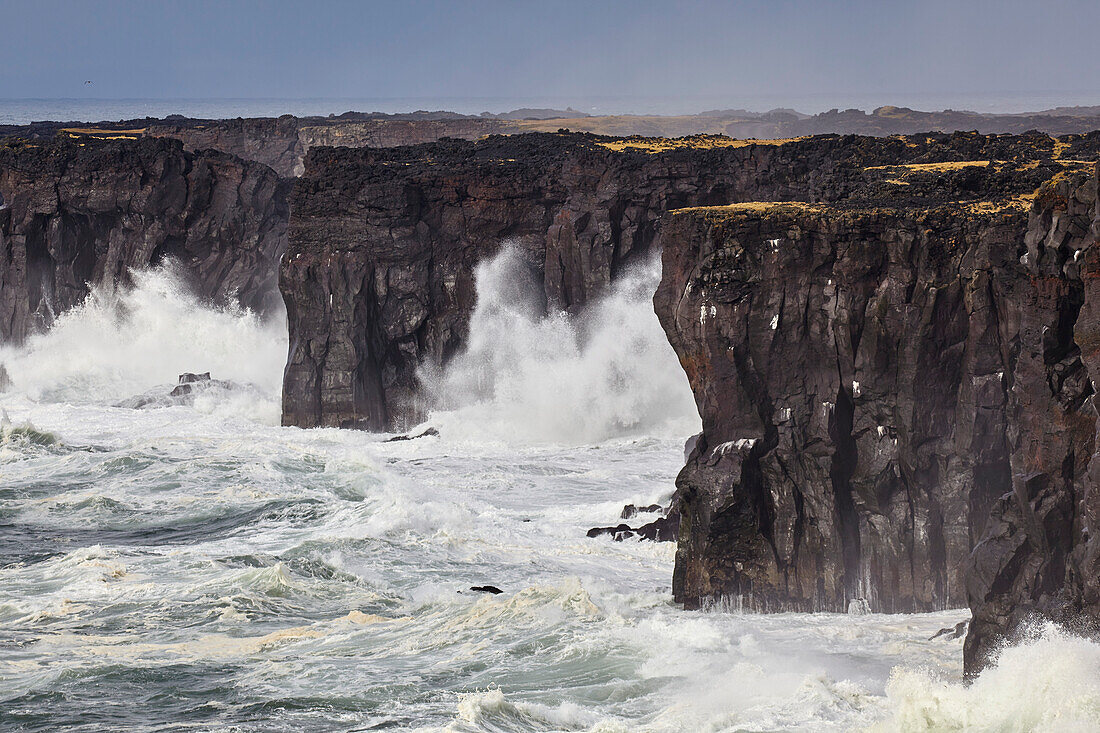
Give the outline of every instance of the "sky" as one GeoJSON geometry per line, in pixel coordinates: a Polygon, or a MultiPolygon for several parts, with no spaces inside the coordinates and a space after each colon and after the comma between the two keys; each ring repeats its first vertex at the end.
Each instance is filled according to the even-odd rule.
{"type": "Polygon", "coordinates": [[[685,107],[740,107],[742,101],[817,102],[822,109],[850,100],[958,102],[955,109],[1000,95],[1038,94],[1072,103],[1100,104],[1100,58],[1096,53],[1100,14],[1099,0],[915,0],[652,2],[457,0],[453,2],[414,0],[383,2],[336,0],[258,1],[0,0],[0,98],[359,98],[451,99],[455,98],[576,100],[627,99],[644,108],[647,100],[678,100],[685,107]]]}

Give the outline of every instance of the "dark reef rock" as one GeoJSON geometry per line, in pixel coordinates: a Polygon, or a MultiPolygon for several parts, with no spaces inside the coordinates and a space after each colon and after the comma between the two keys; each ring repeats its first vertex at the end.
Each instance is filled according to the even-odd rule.
{"type": "Polygon", "coordinates": [[[964,620],[950,627],[946,627],[942,628],[928,639],[929,641],[941,638],[948,640],[955,640],[966,637],[970,622],[969,620],[964,620]]]}
{"type": "Polygon", "coordinates": [[[641,513],[653,513],[662,512],[664,508],[658,504],[654,504],[640,507],[633,504],[627,504],[623,509],[620,515],[620,519],[631,519],[637,516],[641,513]]]}
{"type": "Polygon", "coordinates": [[[651,541],[660,542],[674,541],[677,539],[680,516],[678,511],[672,511],[666,516],[661,516],[650,522],[637,527],[631,527],[624,523],[615,526],[595,527],[588,530],[585,536],[592,538],[608,535],[615,541],[621,541],[634,537],[651,541]]]}
{"type": "Polygon", "coordinates": [[[429,427],[422,432],[415,435],[409,434],[399,435],[389,438],[384,442],[399,442],[413,440],[425,437],[436,437],[440,435],[439,431],[435,428],[429,427]]]}
{"type": "Polygon", "coordinates": [[[579,134],[536,134],[385,149],[313,148],[292,196],[290,240],[279,278],[288,310],[292,346],[284,384],[283,423],[289,425],[358,427],[387,431],[418,423],[424,408],[415,373],[420,362],[444,363],[463,347],[475,298],[474,267],[510,241],[522,251],[542,288],[541,297],[547,308],[577,310],[654,247],[658,219],[666,209],[758,199],[824,201],[874,199],[888,193],[902,199],[931,195],[959,199],[1027,193],[1065,167],[1053,158],[1098,146],[1100,136],[1057,140],[1037,133],[1029,136],[923,135],[909,139],[825,136],[781,144],[756,144],[714,137],[625,141],[579,134]],[[943,161],[996,162],[929,171],[916,166],[943,161]],[[1007,165],[1002,161],[1026,161],[1029,165],[1007,165]]]}
{"type": "Polygon", "coordinates": [[[210,372],[200,374],[186,373],[179,375],[178,384],[168,392],[158,389],[154,389],[118,402],[115,406],[130,409],[150,409],[186,405],[193,405],[198,397],[203,394],[215,395],[248,394],[259,398],[260,392],[255,385],[211,378],[210,372]]]}
{"type": "Polygon", "coordinates": [[[35,328],[48,325],[55,315],[82,302],[92,285],[127,283],[129,268],[156,265],[168,257],[177,261],[200,295],[218,302],[232,299],[259,311],[277,302],[277,264],[286,242],[288,184],[267,167],[211,150],[189,154],[178,141],[149,139],[125,140],[74,140],[60,137],[44,142],[9,141],[0,146],[0,326],[0,340],[20,342],[35,328]]]}
{"type": "Polygon", "coordinates": [[[474,592],[485,593],[495,595],[501,594],[504,592],[495,586],[489,585],[482,586],[473,586],[469,589],[474,592]]]}
{"type": "MultiPolygon", "coordinates": [[[[740,596],[746,608],[842,611],[852,597],[865,597],[874,612],[954,608],[968,599],[975,615],[966,647],[967,670],[980,668],[996,640],[1012,634],[1029,613],[1065,620],[1100,614],[1093,521],[1100,508],[1089,472],[1097,423],[1090,374],[1100,347],[1100,291],[1089,301],[1092,268],[1100,272],[1095,176],[1075,172],[1043,185],[1031,207],[988,178],[971,190],[991,200],[949,201],[928,187],[924,203],[909,194],[835,206],[768,203],[672,212],[663,226],[664,273],[654,304],[694,390],[705,429],[677,483],[676,503],[682,514],[673,592],[689,608],[726,596],[740,596]]],[[[1028,165],[1018,158],[1002,172],[1029,185],[1028,165]]]]}

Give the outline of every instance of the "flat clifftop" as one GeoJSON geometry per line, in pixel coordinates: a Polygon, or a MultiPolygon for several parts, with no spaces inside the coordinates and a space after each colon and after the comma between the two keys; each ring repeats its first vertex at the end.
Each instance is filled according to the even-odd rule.
{"type": "Polygon", "coordinates": [[[566,131],[548,132],[519,135],[495,135],[475,140],[447,139],[425,144],[377,149],[351,149],[337,153],[321,146],[311,154],[329,162],[337,154],[349,163],[430,161],[438,163],[460,163],[468,159],[494,159],[521,158],[534,152],[557,155],[602,148],[611,152],[649,154],[761,146],[790,148],[801,154],[831,154],[852,163],[872,167],[1000,160],[1070,159],[1095,155],[1100,149],[1100,131],[1056,137],[1037,132],[1022,134],[980,134],[975,132],[931,133],[882,137],[829,134],[776,139],[741,139],[713,134],[690,135],[676,138],[635,136],[619,137],[566,131]]]}
{"type": "Polygon", "coordinates": [[[1003,638],[1014,636],[1030,613],[1093,629],[1100,621],[1094,524],[1100,513],[1096,483],[1097,416],[1092,397],[1100,335],[1093,293],[1100,241],[1100,179],[1086,149],[1065,157],[1061,140],[1051,156],[1032,160],[977,156],[946,165],[865,165],[865,186],[847,200],[828,202],[756,201],[670,211],[662,220],[663,275],[654,306],[693,388],[705,429],[676,485],[682,518],[673,588],[677,599],[692,607],[734,595],[755,609],[844,610],[851,598],[865,598],[873,611],[908,611],[970,605],[975,615],[965,649],[968,672],[978,670],[1003,638]],[[965,171],[982,185],[941,188],[940,182],[965,171]],[[908,185],[880,186],[881,176],[895,176],[903,167],[908,185]]]}
{"type": "Polygon", "coordinates": [[[315,146],[378,147],[408,146],[448,138],[475,140],[491,135],[510,135],[567,130],[623,137],[601,143],[608,148],[658,152],[675,148],[709,146],[738,147],[765,145],[822,135],[909,136],[916,139],[921,130],[975,130],[983,133],[1026,134],[1031,131],[1064,136],[1100,128],[1100,118],[1095,109],[1057,110],[1032,116],[1007,115],[989,116],[950,112],[929,114],[896,108],[884,108],[870,115],[854,110],[807,116],[780,110],[761,115],[737,110],[720,110],[682,117],[634,116],[547,118],[548,110],[529,110],[537,119],[524,119],[515,114],[470,116],[444,112],[419,112],[406,114],[348,113],[340,116],[257,118],[214,120],[171,116],[165,119],[150,118],[97,123],[43,122],[20,126],[0,126],[0,135],[45,139],[57,134],[100,137],[137,136],[170,137],[183,141],[188,150],[216,149],[268,165],[285,177],[301,175],[305,155],[315,146]]]}

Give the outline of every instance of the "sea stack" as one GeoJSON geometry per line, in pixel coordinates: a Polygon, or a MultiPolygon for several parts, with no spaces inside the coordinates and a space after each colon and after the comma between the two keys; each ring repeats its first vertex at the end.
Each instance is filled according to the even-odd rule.
{"type": "Polygon", "coordinates": [[[678,480],[676,500],[682,515],[674,583],[674,597],[692,608],[733,595],[746,607],[767,610],[842,610],[856,597],[866,598],[873,612],[919,611],[970,604],[975,614],[966,645],[967,672],[979,670],[998,640],[1011,637],[1030,613],[1072,623],[1100,618],[1097,564],[1096,413],[1092,380],[1100,342],[1100,296],[1089,285],[1100,266],[1096,171],[1068,160],[1064,171],[1029,196],[974,187],[969,195],[945,197],[935,184],[937,170],[996,167],[1007,182],[1027,165],[992,160],[898,166],[894,189],[838,205],[763,202],[671,212],[663,221],[664,275],[654,305],[691,382],[705,430],[678,480]]]}

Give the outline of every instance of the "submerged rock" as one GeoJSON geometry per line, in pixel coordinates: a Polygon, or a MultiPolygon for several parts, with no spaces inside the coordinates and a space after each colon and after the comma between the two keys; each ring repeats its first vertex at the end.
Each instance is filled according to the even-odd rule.
{"type": "Polygon", "coordinates": [[[197,374],[192,372],[179,375],[177,385],[167,392],[162,388],[151,390],[144,394],[135,396],[119,402],[115,406],[133,409],[144,409],[193,404],[198,395],[211,391],[251,393],[259,397],[259,389],[253,385],[234,382],[230,380],[212,379],[209,372],[197,374]]]}
{"type": "MultiPolygon", "coordinates": [[[[656,542],[673,541],[677,538],[680,520],[679,511],[674,511],[665,516],[659,517],[653,521],[637,527],[632,527],[624,523],[615,526],[601,527],[595,527],[587,531],[586,536],[592,538],[609,534],[615,542],[634,537],[656,542]]],[[[627,505],[622,512],[623,518],[636,517],[639,511],[652,512],[665,512],[666,509],[658,505],[651,505],[640,510],[633,505],[627,505]]]]}
{"type": "Polygon", "coordinates": [[[389,438],[384,442],[395,442],[412,440],[425,437],[439,436],[439,431],[432,427],[430,427],[416,435],[400,435],[389,438]]]}
{"type": "Polygon", "coordinates": [[[475,592],[492,594],[494,595],[503,593],[503,591],[495,586],[489,585],[485,585],[483,586],[474,586],[470,587],[471,591],[475,592]]]}
{"type": "Polygon", "coordinates": [[[179,375],[177,386],[170,393],[170,397],[180,397],[193,394],[211,387],[221,387],[230,388],[232,383],[221,380],[212,380],[209,372],[200,374],[186,373],[179,375]]]}
{"type": "Polygon", "coordinates": [[[949,640],[955,640],[966,636],[970,623],[970,619],[959,622],[955,626],[942,628],[935,634],[928,638],[930,641],[943,637],[949,640]]]}
{"type": "Polygon", "coordinates": [[[624,507],[620,515],[620,519],[631,519],[635,517],[640,513],[650,513],[663,512],[665,508],[658,504],[653,504],[646,506],[639,507],[633,504],[624,505],[624,507]]]}

